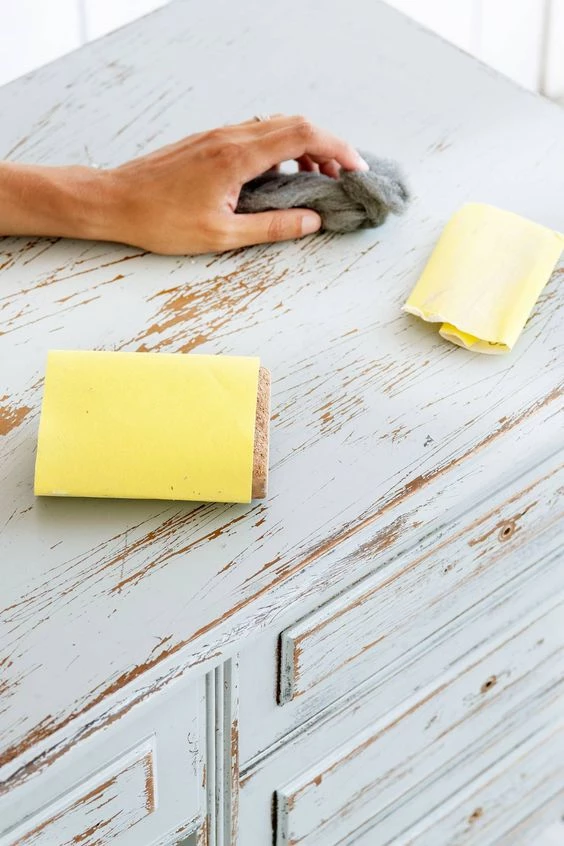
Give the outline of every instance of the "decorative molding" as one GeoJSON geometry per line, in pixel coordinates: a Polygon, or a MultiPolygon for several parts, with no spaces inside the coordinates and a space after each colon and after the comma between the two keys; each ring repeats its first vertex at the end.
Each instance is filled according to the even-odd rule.
{"type": "Polygon", "coordinates": [[[31,843],[48,845],[70,835],[76,843],[99,833],[105,838],[112,839],[126,833],[139,822],[155,812],[158,805],[155,736],[144,741],[99,771],[70,792],[65,794],[19,826],[8,831],[0,839],[1,846],[24,846],[31,843]]]}
{"type": "Polygon", "coordinates": [[[233,846],[237,843],[238,821],[239,760],[238,749],[238,715],[239,701],[238,678],[238,659],[235,657],[220,665],[206,675],[206,777],[207,799],[207,846],[233,846]]]}

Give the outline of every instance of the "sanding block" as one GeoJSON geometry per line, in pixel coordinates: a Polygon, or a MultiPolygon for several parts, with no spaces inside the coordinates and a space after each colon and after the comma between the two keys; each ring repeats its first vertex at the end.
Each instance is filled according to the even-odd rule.
{"type": "Polygon", "coordinates": [[[267,495],[270,405],[270,374],[255,357],[87,351],[50,351],[48,357],[38,441],[35,477],[35,495],[53,496],[140,498],[233,502],[247,502],[267,495]]]}

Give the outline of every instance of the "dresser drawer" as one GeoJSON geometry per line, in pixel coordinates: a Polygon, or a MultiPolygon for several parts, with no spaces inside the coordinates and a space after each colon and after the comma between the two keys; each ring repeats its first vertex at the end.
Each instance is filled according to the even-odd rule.
{"type": "Polygon", "coordinates": [[[543,467],[535,478],[503,492],[497,500],[473,510],[458,525],[448,528],[416,551],[397,568],[386,568],[281,633],[280,696],[281,705],[303,695],[329,678],[335,686],[349,686],[380,670],[469,608],[480,598],[487,595],[535,562],[541,552],[544,557],[562,543],[564,466],[559,460],[555,465],[543,467]]]}
{"type": "Polygon", "coordinates": [[[57,802],[48,807],[44,813],[35,817],[25,825],[24,831],[10,835],[7,840],[15,846],[30,843],[40,846],[78,842],[114,840],[154,813],[156,808],[156,757],[154,737],[117,759],[117,760],[57,802]]]}
{"type": "Polygon", "coordinates": [[[261,759],[243,773],[240,812],[241,837],[250,846],[260,843],[251,837],[256,818],[269,812],[272,791],[276,796],[276,843],[280,846],[296,842],[307,846],[332,846],[347,840],[365,827],[373,827],[377,834],[372,842],[386,844],[446,800],[523,741],[561,717],[564,688],[564,639],[561,622],[564,617],[564,596],[511,630],[499,644],[450,669],[433,684],[381,717],[379,711],[380,689],[366,690],[362,698],[350,702],[328,720],[313,723],[274,752],[261,759]]]}
{"type": "MultiPolygon", "coordinates": [[[[500,842],[500,838],[507,836],[507,842],[515,846],[520,841],[528,846],[534,841],[525,839],[526,829],[521,826],[519,835],[515,826],[522,820],[526,821],[535,810],[546,806],[556,795],[561,794],[564,787],[564,723],[534,737],[489,770],[481,777],[434,812],[420,825],[414,827],[398,840],[394,840],[394,846],[436,846],[443,843],[452,846],[484,846],[500,842]]],[[[383,844],[376,831],[372,830],[365,842],[383,844]]],[[[560,806],[564,811],[564,801],[560,795],[560,806]]]]}
{"type": "Polygon", "coordinates": [[[84,741],[80,742],[51,766],[5,796],[0,803],[1,846],[94,846],[109,843],[124,846],[159,843],[172,844],[202,829],[205,814],[204,785],[205,720],[204,715],[204,681],[188,684],[181,682],[158,694],[84,741]]]}
{"type": "Polygon", "coordinates": [[[241,712],[253,722],[253,733],[242,739],[242,761],[246,763],[353,689],[377,677],[385,678],[409,666],[415,669],[404,675],[403,697],[411,695],[414,685],[428,684],[449,663],[500,632],[556,590],[564,589],[564,573],[558,561],[564,534],[562,517],[564,476],[562,457],[554,457],[475,507],[453,523],[447,524],[423,539],[417,548],[405,553],[304,618],[250,648],[241,658],[242,688],[241,712]],[[441,660],[432,660],[443,644],[441,660]],[[258,676],[254,670],[258,665],[267,669],[258,676]],[[252,690],[252,700],[245,697],[245,690],[252,690]]]}

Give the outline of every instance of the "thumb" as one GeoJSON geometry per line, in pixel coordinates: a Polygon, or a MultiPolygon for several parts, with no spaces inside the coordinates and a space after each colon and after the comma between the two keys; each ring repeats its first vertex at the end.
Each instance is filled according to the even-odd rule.
{"type": "Polygon", "coordinates": [[[233,247],[239,247],[262,243],[282,241],[299,238],[318,231],[322,224],[321,217],[314,211],[307,209],[289,209],[247,214],[234,214],[233,219],[233,247]]]}

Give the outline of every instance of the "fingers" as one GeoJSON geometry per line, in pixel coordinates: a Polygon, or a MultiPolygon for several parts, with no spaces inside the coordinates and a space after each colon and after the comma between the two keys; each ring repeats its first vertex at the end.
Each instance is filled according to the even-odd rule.
{"type": "Polygon", "coordinates": [[[299,172],[306,172],[321,173],[331,178],[335,179],[339,178],[341,169],[335,159],[324,161],[320,164],[319,164],[310,156],[306,154],[297,159],[298,167],[299,172]]]}
{"type": "Polygon", "coordinates": [[[368,166],[352,146],[339,138],[315,126],[302,117],[281,118],[247,125],[246,130],[254,138],[251,144],[252,154],[248,163],[253,172],[246,175],[251,178],[281,162],[292,159],[300,160],[305,156],[319,165],[322,172],[327,169],[327,175],[338,175],[338,166],[348,170],[367,170],[368,166]]]}
{"type": "Polygon", "coordinates": [[[310,155],[303,155],[297,159],[298,168],[300,172],[308,172],[319,173],[319,165],[311,159],[310,155]]]}
{"type": "Polygon", "coordinates": [[[249,214],[237,214],[230,218],[229,229],[230,229],[228,249],[264,243],[288,240],[299,238],[319,230],[321,226],[321,218],[316,212],[306,209],[289,209],[291,210],[272,211],[249,214]]]}
{"type": "Polygon", "coordinates": [[[338,179],[340,174],[340,168],[335,160],[330,160],[320,164],[320,172],[334,179],[338,179]]]}
{"type": "Polygon", "coordinates": [[[260,120],[253,118],[237,124],[227,125],[224,129],[232,134],[242,141],[244,140],[249,142],[261,136],[266,135],[276,129],[280,128],[287,125],[289,119],[287,115],[276,114],[260,120]]]}
{"type": "Polygon", "coordinates": [[[239,126],[258,125],[271,123],[275,120],[288,117],[282,113],[277,113],[258,119],[258,116],[248,119],[237,124],[229,125],[235,127],[239,126]]]}
{"type": "Polygon", "coordinates": [[[368,166],[352,146],[330,133],[320,129],[301,116],[291,116],[277,114],[259,122],[254,118],[233,126],[226,127],[240,143],[244,144],[248,149],[246,178],[251,178],[283,161],[296,159],[300,170],[308,172],[320,172],[333,178],[338,178],[341,166],[347,170],[367,170],[368,166]]]}

